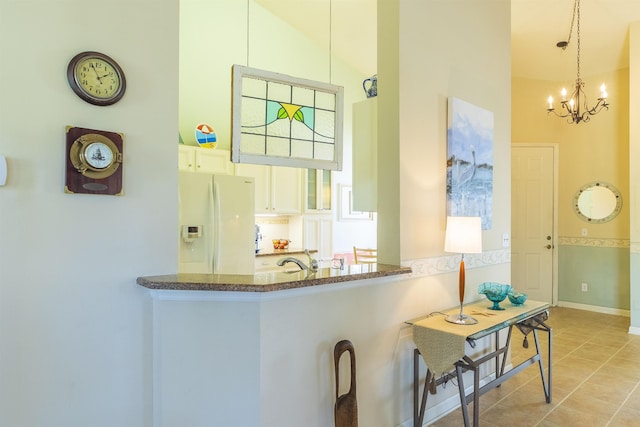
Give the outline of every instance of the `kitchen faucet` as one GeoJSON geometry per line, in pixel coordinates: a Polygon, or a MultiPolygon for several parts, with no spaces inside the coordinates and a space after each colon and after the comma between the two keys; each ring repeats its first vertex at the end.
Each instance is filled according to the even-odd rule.
{"type": "Polygon", "coordinates": [[[308,257],[309,261],[309,267],[302,261],[294,257],[289,257],[283,258],[277,261],[277,266],[283,266],[287,263],[290,262],[294,263],[299,266],[300,270],[308,270],[311,272],[317,272],[318,268],[318,261],[310,255],[309,251],[305,248],[305,253],[308,257]]]}
{"type": "Polygon", "coordinates": [[[290,262],[294,263],[299,266],[301,270],[308,270],[309,267],[299,259],[292,257],[287,257],[281,259],[277,261],[277,265],[279,266],[283,266],[287,263],[290,262]]]}
{"type": "Polygon", "coordinates": [[[305,253],[308,257],[309,261],[310,271],[315,272],[317,272],[318,268],[318,261],[310,255],[310,253],[308,249],[305,249],[305,253]]]}

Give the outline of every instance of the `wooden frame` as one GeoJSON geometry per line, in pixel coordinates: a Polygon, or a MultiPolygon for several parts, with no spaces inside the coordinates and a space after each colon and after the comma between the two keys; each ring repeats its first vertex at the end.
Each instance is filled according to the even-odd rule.
{"type": "Polygon", "coordinates": [[[304,79],[238,65],[232,65],[232,117],[231,160],[235,163],[246,163],[334,170],[342,170],[343,98],[343,87],[304,79]]]}

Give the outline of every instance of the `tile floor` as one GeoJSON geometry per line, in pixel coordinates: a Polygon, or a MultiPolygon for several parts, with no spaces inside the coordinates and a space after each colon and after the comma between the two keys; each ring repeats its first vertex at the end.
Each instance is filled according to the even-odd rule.
{"type": "MultiPolygon", "coordinates": [[[[640,426],[640,336],[628,334],[629,318],[581,310],[553,307],[547,324],[553,328],[553,354],[552,403],[546,404],[537,364],[533,365],[506,381],[501,387],[492,390],[480,397],[480,426],[487,427],[564,427],[568,426],[613,427],[640,426]]],[[[531,334],[528,349],[522,348],[522,334],[514,328],[512,342],[512,359],[514,366],[535,351],[531,334]]],[[[430,425],[440,427],[458,427],[463,425],[460,408],[430,425]]],[[[540,332],[541,342],[546,343],[546,332],[540,332]]],[[[471,404],[468,410],[471,418],[473,413],[471,404]]],[[[542,355],[547,354],[546,345],[542,355]]]]}

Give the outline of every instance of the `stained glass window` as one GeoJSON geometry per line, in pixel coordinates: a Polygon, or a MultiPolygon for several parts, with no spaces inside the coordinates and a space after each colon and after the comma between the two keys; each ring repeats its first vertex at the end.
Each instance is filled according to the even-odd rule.
{"type": "Polygon", "coordinates": [[[232,139],[232,162],[275,165],[334,170],[342,170],[343,87],[299,78],[271,72],[234,65],[233,70],[232,139]]]}

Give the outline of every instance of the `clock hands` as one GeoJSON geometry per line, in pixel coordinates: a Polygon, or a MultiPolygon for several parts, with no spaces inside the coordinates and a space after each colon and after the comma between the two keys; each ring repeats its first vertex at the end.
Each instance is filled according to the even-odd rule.
{"type": "Polygon", "coordinates": [[[100,84],[103,84],[102,79],[108,77],[112,74],[111,72],[107,72],[107,73],[101,76],[99,75],[97,70],[94,64],[90,64],[90,69],[91,67],[96,75],[97,79],[100,84]]]}
{"type": "Polygon", "coordinates": [[[95,73],[99,83],[102,84],[101,78],[96,69],[93,63],[92,63],[88,66],[93,69],[94,73],[95,73]]]}

